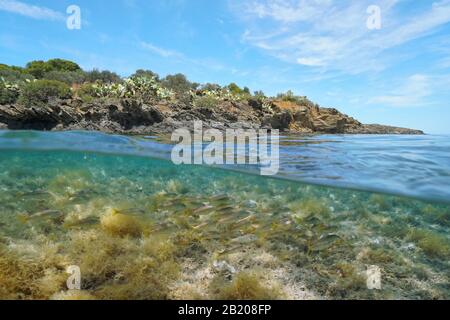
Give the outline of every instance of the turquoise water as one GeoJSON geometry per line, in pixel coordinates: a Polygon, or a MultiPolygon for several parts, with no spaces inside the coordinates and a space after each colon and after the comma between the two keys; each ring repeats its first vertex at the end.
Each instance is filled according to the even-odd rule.
{"type": "Polygon", "coordinates": [[[449,139],[442,136],[405,137],[383,136],[338,136],[282,137],[280,175],[272,178],[255,175],[252,168],[214,168],[199,166],[174,166],[168,159],[172,147],[161,138],[113,136],[83,132],[49,133],[3,131],[0,137],[0,298],[25,299],[122,299],[205,299],[226,298],[255,299],[262,298],[303,299],[448,299],[450,295],[449,279],[450,237],[450,160],[449,139]],[[81,291],[68,291],[66,267],[78,265],[81,272],[81,291]],[[381,290],[368,290],[366,270],[376,265],[381,271],[381,290]]]}

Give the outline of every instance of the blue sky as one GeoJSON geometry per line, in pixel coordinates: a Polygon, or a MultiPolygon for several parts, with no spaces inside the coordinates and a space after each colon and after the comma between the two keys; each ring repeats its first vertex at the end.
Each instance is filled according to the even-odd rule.
{"type": "Polygon", "coordinates": [[[226,84],[232,82],[271,94],[289,90],[308,97],[323,106],[335,107],[365,123],[378,123],[422,129],[429,133],[450,133],[450,0],[360,0],[356,1],[336,0],[151,0],[93,0],[39,0],[0,0],[0,63],[23,65],[30,60],[60,57],[76,61],[85,69],[97,68],[113,70],[126,77],[138,68],[150,69],[162,75],[183,72],[193,81],[226,84]],[[81,31],[66,29],[67,7],[72,4],[80,6],[82,21],[81,31]],[[381,29],[369,30],[366,23],[369,16],[367,9],[371,4],[381,8],[381,29]]]}

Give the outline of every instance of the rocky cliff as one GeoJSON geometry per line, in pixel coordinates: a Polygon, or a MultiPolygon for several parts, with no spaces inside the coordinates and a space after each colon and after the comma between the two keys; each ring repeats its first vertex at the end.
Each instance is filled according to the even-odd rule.
{"type": "Polygon", "coordinates": [[[171,133],[175,128],[192,127],[193,120],[203,120],[204,127],[221,129],[232,128],[261,128],[278,129],[285,132],[310,134],[311,133],[349,134],[423,134],[423,131],[378,125],[366,125],[334,109],[283,101],[273,100],[268,104],[263,104],[256,100],[242,102],[224,101],[214,108],[198,108],[191,105],[181,104],[176,104],[165,102],[153,105],[147,105],[134,100],[115,100],[87,103],[77,99],[71,100],[52,100],[44,107],[26,107],[18,105],[0,105],[0,129],[68,130],[94,130],[112,133],[133,134],[148,134],[171,133]]]}

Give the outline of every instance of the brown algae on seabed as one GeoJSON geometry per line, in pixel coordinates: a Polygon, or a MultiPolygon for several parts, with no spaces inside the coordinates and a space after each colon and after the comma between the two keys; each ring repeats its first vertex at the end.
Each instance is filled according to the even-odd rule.
{"type": "Polygon", "coordinates": [[[142,227],[140,223],[134,218],[130,216],[121,213],[115,209],[111,209],[108,213],[101,218],[101,225],[104,231],[114,236],[125,237],[127,236],[132,237],[140,237],[142,234],[142,227]]]}
{"type": "Polygon", "coordinates": [[[84,155],[59,153],[34,153],[6,152],[0,156],[0,299],[45,299],[78,300],[103,299],[415,299],[449,299],[450,293],[448,218],[450,210],[448,206],[389,196],[313,186],[196,167],[175,167],[163,161],[126,157],[92,156],[86,160],[84,155]],[[81,273],[81,291],[68,290],[66,283],[69,275],[66,271],[69,266],[79,266],[81,273]],[[367,271],[372,266],[380,267],[382,290],[369,290],[367,286],[367,271]]]}

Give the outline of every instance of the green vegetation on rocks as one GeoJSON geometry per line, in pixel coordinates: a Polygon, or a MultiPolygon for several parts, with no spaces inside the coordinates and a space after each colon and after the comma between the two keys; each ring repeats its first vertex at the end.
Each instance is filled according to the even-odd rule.
{"type": "Polygon", "coordinates": [[[59,59],[52,59],[45,62],[40,60],[38,61],[33,61],[28,63],[24,71],[32,75],[37,79],[41,79],[45,77],[46,73],[53,71],[70,72],[80,71],[81,69],[78,64],[67,60],[59,59]]]}
{"type": "Polygon", "coordinates": [[[42,106],[49,102],[49,100],[54,98],[61,99],[67,99],[71,98],[72,94],[70,87],[66,84],[62,82],[54,80],[38,80],[36,81],[28,82],[22,87],[20,95],[18,102],[28,107],[38,106],[42,106]]]}
{"type": "MultiPolygon", "coordinates": [[[[37,60],[27,63],[24,68],[0,64],[0,75],[4,80],[20,86],[20,91],[25,91],[20,102],[28,106],[40,101],[45,103],[52,98],[57,97],[62,99],[71,97],[64,88],[64,94],[55,94],[55,89],[48,90],[48,87],[55,88],[57,82],[39,82],[35,84],[28,84],[23,85],[25,81],[42,80],[57,81],[73,87],[75,96],[89,103],[96,99],[106,98],[127,99],[134,99],[145,102],[171,99],[173,98],[184,104],[191,104],[202,107],[213,108],[223,101],[243,101],[253,98],[248,87],[241,89],[235,82],[223,87],[217,84],[208,84],[202,85],[189,81],[185,75],[181,74],[168,75],[162,78],[156,73],[150,70],[139,69],[128,78],[122,78],[112,71],[94,69],[90,71],[84,71],[77,63],[62,59],[52,59],[47,61],[37,60]],[[31,91],[38,87],[45,89],[38,95],[35,91],[30,95],[31,91]]],[[[0,104],[12,103],[16,101],[13,97],[3,97],[0,104]]],[[[261,100],[268,99],[260,90],[254,98],[261,100]]],[[[6,96],[4,88],[2,88],[2,95],[6,96]]]]}
{"type": "Polygon", "coordinates": [[[262,91],[256,91],[252,94],[248,87],[242,87],[235,83],[221,85],[212,83],[200,84],[191,81],[184,75],[179,73],[162,77],[150,70],[139,69],[131,77],[123,78],[112,71],[95,69],[90,71],[82,70],[77,63],[62,59],[52,59],[47,61],[38,60],[29,62],[24,68],[0,64],[0,78],[4,79],[0,87],[0,126],[15,129],[33,128],[39,130],[87,129],[118,133],[146,134],[151,133],[167,133],[181,127],[186,127],[195,120],[202,120],[205,127],[221,129],[229,127],[268,128],[297,133],[369,133],[421,134],[422,131],[376,125],[365,125],[333,108],[321,108],[306,97],[297,95],[292,90],[273,97],[266,96],[262,91]],[[37,113],[32,111],[29,107],[44,107],[48,108],[37,113]],[[9,108],[13,103],[16,108],[9,108]]]}
{"type": "Polygon", "coordinates": [[[12,83],[7,81],[2,78],[0,78],[0,104],[11,104],[16,102],[18,98],[20,93],[20,89],[18,84],[12,83]]]}
{"type": "Polygon", "coordinates": [[[116,83],[121,82],[121,77],[115,73],[110,71],[104,70],[106,71],[99,71],[98,69],[94,69],[94,70],[86,72],[84,72],[85,78],[85,82],[93,83],[99,81],[103,83],[116,83]]]}

